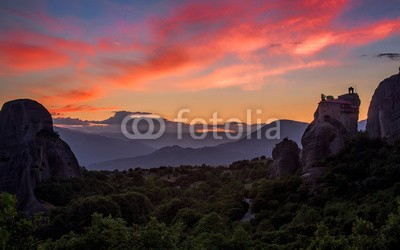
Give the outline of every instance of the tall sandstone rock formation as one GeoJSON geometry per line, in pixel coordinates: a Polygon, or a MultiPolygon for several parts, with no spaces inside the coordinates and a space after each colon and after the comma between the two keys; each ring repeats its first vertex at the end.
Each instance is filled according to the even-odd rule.
{"type": "Polygon", "coordinates": [[[366,129],[369,135],[374,138],[386,138],[392,143],[397,140],[400,140],[400,71],[399,74],[390,77],[382,81],[376,89],[371,101],[369,108],[366,129]]]}
{"type": "Polygon", "coordinates": [[[275,146],[272,152],[273,161],[271,169],[271,173],[270,178],[277,178],[294,174],[298,170],[300,166],[300,150],[296,142],[295,142],[286,138],[279,143],[275,146]]]}
{"type": "Polygon", "coordinates": [[[51,115],[42,105],[35,101],[27,99],[21,99],[8,102],[4,104],[0,112],[0,190],[8,192],[16,195],[19,202],[19,208],[24,212],[28,214],[33,214],[37,212],[46,210],[45,206],[38,201],[34,195],[34,189],[37,183],[48,179],[54,176],[63,177],[73,177],[80,176],[79,165],[76,158],[66,143],[60,139],[58,135],[53,130],[53,124],[51,115]]]}
{"type": "Polygon", "coordinates": [[[304,177],[308,178],[312,182],[325,172],[325,167],[317,164],[317,162],[327,156],[336,154],[342,149],[347,141],[356,135],[357,131],[357,126],[360,102],[359,96],[355,93],[353,88],[349,88],[349,93],[340,96],[336,99],[331,96],[326,97],[322,95],[322,98],[314,115],[314,119],[310,125],[307,128],[302,138],[302,143],[303,147],[301,159],[304,177]]]}

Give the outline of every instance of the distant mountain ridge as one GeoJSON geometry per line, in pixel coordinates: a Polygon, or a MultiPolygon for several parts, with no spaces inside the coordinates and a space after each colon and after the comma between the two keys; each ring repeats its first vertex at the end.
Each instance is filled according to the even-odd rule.
{"type": "Polygon", "coordinates": [[[92,134],[58,127],[54,127],[54,130],[59,133],[60,137],[67,142],[78,159],[79,163],[84,166],[97,162],[120,158],[137,156],[142,155],[149,154],[157,150],[149,146],[133,140],[125,140],[107,137],[96,134],[92,134]]]}
{"type": "Polygon", "coordinates": [[[264,155],[271,156],[274,146],[283,139],[287,137],[299,143],[302,135],[308,124],[307,123],[288,120],[280,120],[264,126],[260,129],[262,135],[261,139],[257,139],[257,130],[251,134],[251,139],[243,138],[237,141],[222,144],[212,147],[205,147],[196,149],[173,146],[162,148],[148,155],[119,159],[111,161],[99,162],[88,166],[89,169],[109,169],[107,170],[135,168],[137,167],[148,168],[162,166],[197,165],[205,164],[212,165],[225,165],[237,160],[254,158],[264,155]],[[267,130],[275,128],[278,121],[280,124],[280,139],[268,139],[264,136],[267,130]]]}
{"type": "Polygon", "coordinates": [[[152,154],[129,158],[125,158],[109,161],[101,162],[89,165],[87,169],[94,170],[112,170],[116,169],[123,170],[139,167],[144,168],[150,168],[162,166],[196,165],[206,164],[215,166],[220,165],[224,165],[236,160],[246,159],[246,156],[242,154],[237,154],[213,147],[205,147],[197,149],[189,148],[185,148],[178,146],[169,146],[160,149],[152,153],[152,154]]]}
{"type": "Polygon", "coordinates": [[[261,139],[256,139],[259,132],[255,131],[251,134],[251,139],[243,138],[237,141],[223,144],[216,146],[217,148],[233,152],[245,154],[248,158],[252,158],[257,157],[263,155],[270,156],[272,155],[272,151],[275,145],[285,138],[288,138],[294,141],[299,145],[301,145],[301,137],[309,123],[295,121],[291,120],[279,120],[280,126],[280,139],[269,139],[265,138],[265,134],[269,129],[273,129],[276,125],[276,121],[266,125],[261,128],[261,139]]]}
{"type": "MultiPolygon", "coordinates": [[[[223,132],[217,134],[224,135],[223,139],[214,139],[211,132],[204,139],[200,140],[193,139],[188,132],[183,133],[183,138],[178,140],[176,133],[165,133],[162,137],[155,140],[129,140],[120,132],[120,125],[116,124],[127,113],[120,113],[112,118],[102,121],[97,122],[98,125],[103,122],[112,124],[114,132],[109,132],[102,127],[93,128],[89,125],[93,122],[82,121],[78,119],[66,118],[55,118],[59,123],[68,124],[72,126],[78,126],[73,129],[61,127],[55,127],[55,130],[59,132],[62,138],[68,143],[82,165],[93,169],[100,168],[105,169],[118,168],[117,162],[120,164],[129,168],[132,166],[153,167],[157,167],[161,165],[170,165],[174,166],[182,164],[209,164],[213,165],[228,164],[234,161],[247,158],[248,159],[258,157],[262,155],[271,156],[274,146],[281,140],[265,140],[264,136],[261,140],[256,140],[257,132],[255,131],[251,133],[252,141],[246,138],[236,139],[229,139],[223,132]],[[172,160],[173,156],[167,157],[162,153],[165,148],[172,154],[181,154],[181,160],[172,160]],[[214,154],[211,150],[220,153],[220,159],[214,159],[214,154]],[[109,167],[104,166],[103,161],[110,165],[109,167]],[[170,146],[178,146],[171,150],[170,146]],[[195,151],[192,150],[206,148],[206,149],[195,151]],[[156,151],[159,149],[164,149],[161,151],[156,151]]],[[[293,121],[289,120],[280,120],[281,130],[281,139],[287,137],[301,146],[301,137],[308,124],[304,122],[293,121]]],[[[261,127],[261,134],[265,134],[266,130],[274,127],[270,124],[261,127]]],[[[365,128],[365,121],[359,121],[359,129],[365,128]]],[[[144,112],[130,112],[133,114],[148,114],[144,112]]],[[[243,133],[243,137],[246,137],[246,133],[243,133]]],[[[257,126],[253,125],[252,130],[257,126]]]]}
{"type": "MultiPolygon", "coordinates": [[[[143,117],[147,117],[151,119],[158,117],[164,121],[165,125],[165,131],[161,137],[155,140],[139,139],[135,139],[135,141],[157,149],[168,146],[174,145],[178,145],[182,147],[189,147],[198,148],[210,146],[215,146],[222,143],[232,142],[238,140],[228,138],[224,132],[217,132],[221,139],[215,140],[212,132],[207,133],[205,138],[201,140],[193,139],[190,133],[190,124],[171,121],[152,113],[144,112],[138,112],[118,111],[110,118],[100,121],[85,121],[74,118],[55,118],[53,119],[56,126],[69,129],[73,131],[95,134],[105,137],[115,138],[119,140],[130,140],[121,131],[121,125],[124,118],[128,116],[132,116],[130,123],[127,124],[127,130],[131,132],[131,124],[134,119],[139,119],[143,117]],[[182,139],[178,139],[178,128],[182,128],[182,139]]],[[[207,124],[206,129],[216,129],[224,130],[226,125],[227,124],[219,124],[215,126],[212,124],[207,124]]],[[[257,129],[257,124],[243,124],[243,130],[246,134],[247,129],[253,131],[257,129]]],[[[148,131],[148,122],[138,123],[139,131],[148,131]]],[[[228,128],[233,131],[238,131],[238,125],[235,123],[231,123],[228,128]]],[[[194,131],[200,130],[204,129],[202,124],[197,124],[193,125],[194,131]]],[[[159,127],[159,123],[154,119],[155,131],[158,131],[159,127]]]]}

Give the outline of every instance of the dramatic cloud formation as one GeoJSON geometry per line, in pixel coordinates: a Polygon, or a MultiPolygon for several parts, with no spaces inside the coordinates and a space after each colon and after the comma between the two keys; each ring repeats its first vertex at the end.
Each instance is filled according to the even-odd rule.
{"type": "Polygon", "coordinates": [[[95,107],[88,105],[74,105],[70,104],[72,105],[68,105],[58,108],[50,108],[50,113],[51,111],[52,115],[61,116],[65,115],[65,113],[73,112],[78,111],[90,111],[109,110],[114,110],[117,108],[115,107],[95,107]]]}
{"type": "MultiPolygon", "coordinates": [[[[99,3],[88,13],[88,6],[75,4],[67,5],[45,2],[34,6],[27,3],[25,8],[8,1],[0,7],[1,19],[0,32],[0,77],[12,75],[17,83],[32,79],[32,83],[20,85],[25,91],[35,94],[40,100],[55,107],[52,112],[65,113],[76,111],[91,111],[108,109],[91,107],[90,103],[111,93],[129,91],[148,93],[163,91],[198,91],[238,87],[245,91],[259,90],[266,85],[280,81],[286,74],[296,71],[309,71],[330,66],[340,65],[351,49],[400,35],[400,18],[388,15],[377,20],[358,14],[358,22],[349,23],[345,17],[352,14],[353,9],[361,7],[358,1],[338,0],[266,1],[205,1],[174,1],[143,4],[127,3],[99,3]],[[340,53],[328,52],[334,49],[340,53]]],[[[387,53],[378,56],[398,59],[397,55],[387,53]]]]}
{"type": "Polygon", "coordinates": [[[400,60],[400,53],[381,53],[377,55],[377,57],[388,58],[392,60],[400,60]]]}
{"type": "Polygon", "coordinates": [[[53,118],[53,122],[55,126],[59,125],[63,126],[67,125],[72,126],[89,126],[90,124],[91,123],[87,121],[83,121],[77,118],[63,117],[61,118],[53,118]]]}

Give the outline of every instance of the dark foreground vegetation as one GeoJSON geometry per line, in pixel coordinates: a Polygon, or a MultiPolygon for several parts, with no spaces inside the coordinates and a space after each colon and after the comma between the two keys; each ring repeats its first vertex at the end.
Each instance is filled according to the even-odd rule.
{"type": "Polygon", "coordinates": [[[312,189],[302,181],[300,174],[274,180],[267,179],[270,160],[263,158],[232,163],[229,167],[183,166],[176,168],[163,167],[149,170],[138,169],[120,172],[100,172],[83,170],[85,177],[78,179],[54,179],[39,185],[35,195],[52,209],[50,215],[40,215],[29,219],[16,212],[16,201],[14,197],[4,193],[0,195],[0,242],[5,249],[221,249],[400,249],[400,151],[400,143],[389,145],[383,141],[369,139],[362,134],[337,156],[328,158],[320,163],[328,167],[329,171],[319,182],[317,189],[312,189]]]}

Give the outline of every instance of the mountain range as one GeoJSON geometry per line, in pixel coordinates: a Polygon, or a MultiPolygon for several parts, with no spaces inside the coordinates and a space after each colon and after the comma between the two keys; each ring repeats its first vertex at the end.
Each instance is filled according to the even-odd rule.
{"type": "Polygon", "coordinates": [[[127,140],[109,137],[98,134],[92,134],[87,132],[74,130],[58,127],[54,127],[54,130],[59,134],[62,139],[66,141],[73,151],[78,159],[80,164],[84,166],[97,162],[120,158],[137,156],[142,155],[149,154],[155,151],[156,149],[149,146],[133,140],[127,140]]]}
{"type": "Polygon", "coordinates": [[[263,126],[259,131],[254,131],[251,135],[249,140],[246,136],[236,141],[221,144],[211,147],[204,147],[195,149],[187,147],[185,148],[177,145],[165,147],[147,155],[100,162],[88,165],[88,169],[93,169],[112,170],[118,168],[119,170],[139,167],[144,168],[148,168],[160,166],[198,165],[204,164],[213,165],[225,165],[237,160],[255,158],[263,155],[270,156],[275,145],[283,139],[287,137],[301,144],[301,137],[308,124],[306,123],[288,120],[279,120],[263,126]],[[279,138],[271,139],[266,138],[265,135],[269,130],[276,128],[278,122],[280,126],[280,133],[279,138]],[[257,134],[262,134],[259,140],[257,134]]]}
{"type": "MultiPolygon", "coordinates": [[[[213,132],[207,132],[205,139],[193,139],[189,132],[189,124],[182,124],[183,130],[182,139],[178,139],[176,133],[177,123],[165,119],[167,128],[165,133],[159,138],[155,140],[138,139],[132,140],[126,138],[121,132],[121,121],[127,115],[147,115],[151,113],[119,111],[114,116],[102,121],[83,121],[78,119],[64,118],[54,118],[55,127],[54,129],[60,134],[61,138],[69,144],[81,164],[89,169],[124,169],[140,167],[145,168],[157,167],[161,165],[171,166],[208,164],[213,165],[224,165],[240,159],[250,159],[264,155],[270,157],[274,146],[286,137],[301,145],[301,138],[308,123],[288,120],[280,120],[280,139],[267,139],[263,136],[257,140],[257,134],[265,135],[267,130],[275,127],[277,123],[265,124],[258,132],[256,125],[248,127],[244,123],[244,128],[252,130],[251,139],[246,139],[246,131],[240,139],[229,139],[224,132],[218,132],[222,139],[213,139],[213,132]]],[[[365,130],[365,120],[359,122],[359,130],[365,130]]],[[[225,125],[219,125],[220,129],[225,125]]]]}

